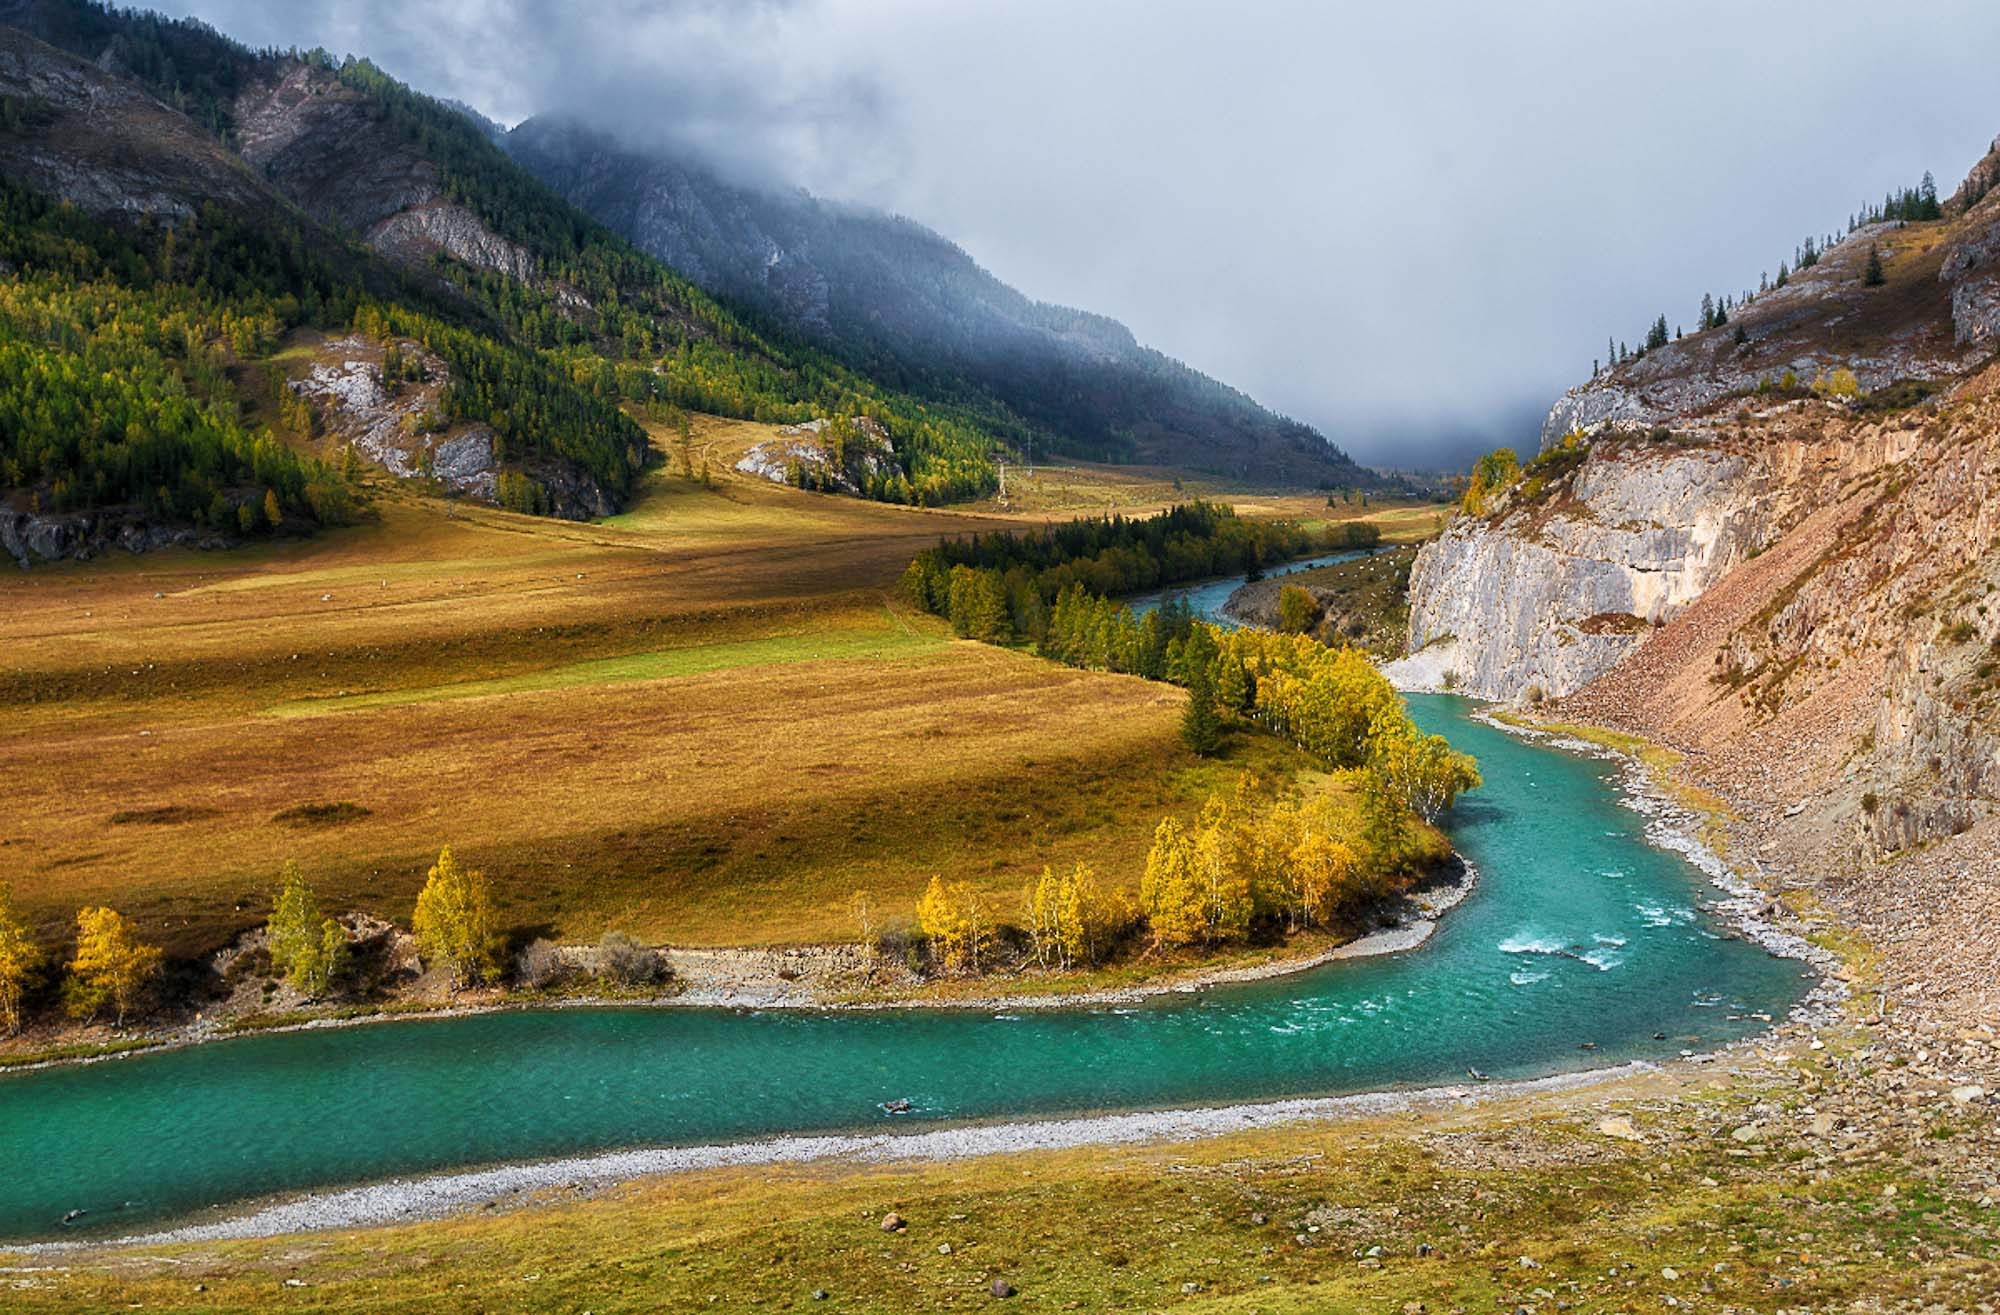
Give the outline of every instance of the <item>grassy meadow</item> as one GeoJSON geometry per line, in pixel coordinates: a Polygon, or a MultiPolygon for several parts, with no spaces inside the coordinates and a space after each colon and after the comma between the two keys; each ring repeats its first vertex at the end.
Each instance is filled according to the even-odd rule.
{"type": "MultiPolygon", "coordinates": [[[[299,859],[327,905],[406,920],[426,868],[444,842],[487,871],[509,925],[562,940],[592,940],[608,927],[675,944],[780,944],[855,938],[849,898],[865,890],[889,921],[905,914],[928,876],[941,871],[1009,899],[1044,865],[1089,860],[1111,879],[1135,882],[1154,823],[1251,770],[1282,782],[1306,770],[1296,753],[1247,736],[1221,762],[1193,759],[1177,739],[1180,691],[962,641],[894,596],[909,558],[939,536],[1117,508],[1149,511],[1170,488],[1150,473],[1075,467],[1032,509],[921,510],[799,492],[735,474],[732,463],[766,428],[710,419],[695,434],[696,479],[684,474],[678,448],[627,513],[595,525],[557,522],[428,498],[405,486],[377,485],[373,520],[355,528],[239,551],[120,555],[0,577],[0,773],[10,804],[0,823],[0,857],[20,908],[54,941],[78,904],[113,903],[175,954],[204,953],[262,920],[278,866],[299,859]]],[[[1382,516],[1386,533],[1427,522],[1405,509],[1324,508],[1324,495],[1244,498],[1245,515],[1382,516]]]]}

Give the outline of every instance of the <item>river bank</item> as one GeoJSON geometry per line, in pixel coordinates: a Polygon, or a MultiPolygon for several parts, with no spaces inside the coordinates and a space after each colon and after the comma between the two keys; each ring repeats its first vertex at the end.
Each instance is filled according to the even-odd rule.
{"type": "Polygon", "coordinates": [[[945,1161],[1086,1147],[1188,1141],[1290,1124],[1371,1118],[1493,1102],[1528,1095],[1573,1092],[1659,1071],[1651,1064],[1637,1063],[1513,1082],[1459,1084],[1411,1090],[1050,1119],[968,1124],[910,1133],[784,1137],[744,1143],[638,1149],[379,1182],[233,1207],[228,1217],[105,1241],[28,1243],[10,1249],[23,1254],[50,1254],[109,1245],[162,1245],[215,1242],[433,1219],[484,1208],[525,1205],[550,1188],[574,1193],[709,1169],[844,1162],[945,1161]]]}
{"type": "MultiPolygon", "coordinates": [[[[441,994],[437,981],[417,980],[404,995],[363,1003],[302,1003],[279,1012],[255,1007],[205,1009],[186,1022],[103,1036],[107,1029],[92,1026],[52,1037],[27,1037],[11,1059],[0,1050],[0,1075],[129,1058],[249,1036],[431,1019],[469,1018],[506,1011],[611,1008],[753,1009],[814,1011],[1071,1009],[1121,1005],[1298,975],[1332,963],[1405,953],[1428,942],[1444,916],[1471,895],[1478,882],[1477,868],[1456,853],[1444,867],[1376,915],[1374,927],[1348,940],[1319,946],[1320,937],[1230,954],[1223,963],[1176,965],[1134,982],[1094,986],[1105,974],[1011,973],[965,978],[926,978],[852,943],[778,948],[652,947],[664,968],[662,987],[611,992],[580,987],[559,994],[492,990],[441,994]],[[1023,991],[1024,979],[1043,989],[1023,991]]],[[[564,946],[560,952],[581,963],[591,946],[564,946]]]]}

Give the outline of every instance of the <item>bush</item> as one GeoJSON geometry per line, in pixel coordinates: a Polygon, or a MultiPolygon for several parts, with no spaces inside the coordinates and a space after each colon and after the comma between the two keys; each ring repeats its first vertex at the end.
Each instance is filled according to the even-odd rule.
{"type": "Polygon", "coordinates": [[[1308,590],[1298,585],[1286,584],[1281,587],[1278,603],[1278,628],[1282,633],[1297,634],[1310,632],[1323,616],[1323,608],[1315,596],[1308,590]]]}
{"type": "Polygon", "coordinates": [[[594,967],[598,979],[608,985],[629,987],[650,983],[660,978],[662,965],[658,953],[622,931],[611,930],[604,933],[597,948],[594,967]]]}
{"type": "Polygon", "coordinates": [[[559,981],[567,974],[568,966],[561,956],[559,948],[550,940],[538,937],[530,941],[514,957],[513,974],[516,984],[525,989],[542,989],[559,981]]]}

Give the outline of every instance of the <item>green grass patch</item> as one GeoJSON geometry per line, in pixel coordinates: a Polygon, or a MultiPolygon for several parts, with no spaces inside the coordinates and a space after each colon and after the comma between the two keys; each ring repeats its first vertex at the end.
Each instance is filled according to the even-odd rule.
{"type": "Polygon", "coordinates": [[[678,678],[738,668],[828,660],[893,660],[943,645],[944,638],[903,626],[891,619],[884,627],[807,632],[728,643],[676,648],[567,664],[505,677],[405,689],[289,700],[269,707],[264,715],[280,717],[315,716],[354,710],[678,678]]]}

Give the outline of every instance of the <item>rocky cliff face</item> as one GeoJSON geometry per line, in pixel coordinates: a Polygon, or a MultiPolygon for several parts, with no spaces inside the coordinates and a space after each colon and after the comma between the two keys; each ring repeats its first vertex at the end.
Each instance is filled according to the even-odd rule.
{"type": "Polygon", "coordinates": [[[438,253],[526,282],[537,277],[536,263],[527,251],[491,232],[475,213],[449,200],[436,166],[376,111],[367,98],[327,70],[303,62],[281,61],[237,98],[233,113],[241,157],[326,226],[358,234],[374,250],[417,267],[438,253]]]}
{"type": "Polygon", "coordinates": [[[2000,821],[2000,500],[2000,367],[1987,364],[2000,310],[2000,198],[1968,185],[1940,222],[1862,231],[1785,289],[1746,310],[1741,338],[1729,327],[1684,340],[1573,391],[1552,410],[1545,438],[1587,430],[1580,460],[1535,467],[1481,516],[1462,516],[1421,553],[1412,574],[1409,655],[1391,668],[1408,686],[1451,687],[1498,701],[1559,701],[1564,714],[1631,728],[1700,756],[1705,775],[1831,864],[1878,860],[2000,821]],[[1852,399],[1770,387],[1770,368],[1781,363],[1799,372],[1852,368],[1871,397],[1852,399]],[[1852,267],[1872,242],[1886,255],[1888,284],[1869,287],[1852,267]]]}
{"type": "Polygon", "coordinates": [[[1423,657],[1407,671],[1418,683],[1449,686],[1491,699],[1560,697],[1593,680],[1761,543],[1784,512],[1773,504],[1770,480],[1748,478],[1758,459],[1739,449],[1636,443],[1605,444],[1576,470],[1530,499],[1516,495],[1487,518],[1461,518],[1419,555],[1411,580],[1410,649],[1423,657]]]}

